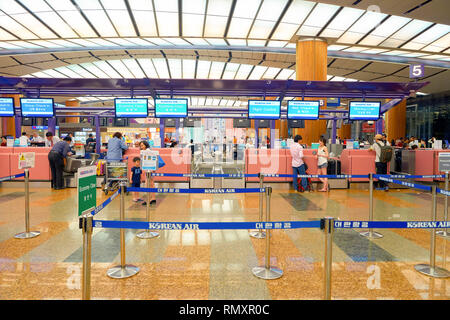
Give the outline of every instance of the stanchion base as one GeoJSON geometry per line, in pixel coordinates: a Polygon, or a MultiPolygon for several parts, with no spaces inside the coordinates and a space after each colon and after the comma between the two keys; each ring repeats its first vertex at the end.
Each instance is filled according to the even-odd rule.
{"type": "Polygon", "coordinates": [[[419,264],[414,266],[414,267],[419,273],[435,278],[446,278],[450,277],[450,273],[448,270],[438,267],[435,266],[434,268],[427,264],[419,264]]]}
{"type": "Polygon", "coordinates": [[[378,239],[383,237],[383,235],[379,233],[372,231],[373,232],[369,231],[365,231],[367,232],[360,232],[359,234],[364,237],[366,237],[372,239],[378,239]]]}
{"type": "Polygon", "coordinates": [[[149,239],[157,237],[159,237],[160,234],[158,232],[148,231],[144,231],[137,234],[136,233],[136,237],[143,239],[149,239]]]}
{"type": "Polygon", "coordinates": [[[254,275],[259,278],[267,280],[271,280],[280,278],[283,274],[283,270],[273,267],[271,267],[268,269],[263,266],[257,266],[259,267],[254,267],[252,270],[253,275],[254,275]]]}
{"type": "Polygon", "coordinates": [[[450,233],[446,231],[437,231],[436,234],[443,238],[450,239],[450,233]]]}
{"type": "Polygon", "coordinates": [[[266,232],[262,231],[250,231],[249,234],[251,237],[259,239],[262,239],[266,237],[266,232]]]}
{"type": "Polygon", "coordinates": [[[126,265],[123,267],[121,265],[108,269],[107,274],[107,275],[112,278],[119,279],[127,278],[133,276],[139,272],[141,270],[137,267],[132,265],[126,265]]]}
{"type": "Polygon", "coordinates": [[[40,232],[38,231],[29,231],[31,232],[26,232],[20,233],[15,235],[14,238],[20,239],[24,239],[33,238],[40,235],[40,232]]]}

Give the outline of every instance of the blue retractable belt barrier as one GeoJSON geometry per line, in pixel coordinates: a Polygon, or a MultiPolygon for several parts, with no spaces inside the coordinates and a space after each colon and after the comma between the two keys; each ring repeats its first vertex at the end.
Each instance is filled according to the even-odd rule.
{"type": "Polygon", "coordinates": [[[445,190],[438,188],[436,189],[437,193],[440,193],[446,196],[450,196],[450,190],[445,190]]]}
{"type": "Polygon", "coordinates": [[[374,178],[376,178],[383,181],[394,183],[406,186],[412,188],[420,189],[423,190],[427,191],[431,191],[431,187],[429,186],[422,185],[409,182],[408,182],[386,178],[380,175],[374,175],[374,178]]]}
{"type": "Polygon", "coordinates": [[[244,229],[248,230],[253,229],[288,229],[311,228],[320,228],[320,220],[316,221],[287,221],[265,222],[152,222],[130,221],[119,221],[97,220],[93,220],[93,227],[102,228],[142,229],[174,230],[219,230],[244,229]]]}
{"type": "Polygon", "coordinates": [[[115,193],[101,204],[98,206],[92,211],[89,213],[93,216],[95,215],[102,210],[115,198],[121,193],[121,188],[119,188],[115,193]]]}
{"type": "Polygon", "coordinates": [[[256,174],[198,174],[192,173],[188,174],[168,173],[153,173],[150,175],[158,177],[185,177],[200,178],[223,177],[236,178],[253,177],[257,177],[260,175],[256,174]]]}
{"type": "Polygon", "coordinates": [[[378,174],[375,176],[387,178],[407,179],[411,179],[428,178],[443,178],[446,176],[442,175],[390,175],[378,174]]]}
{"type": "Polygon", "coordinates": [[[5,181],[11,180],[17,178],[26,176],[25,175],[25,173],[20,173],[20,174],[4,177],[0,178],[0,182],[5,181]]]}
{"type": "Polygon", "coordinates": [[[334,228],[379,228],[377,229],[386,228],[388,229],[393,228],[419,229],[418,228],[424,229],[431,228],[450,228],[450,221],[334,221],[334,228]]]}
{"type": "Polygon", "coordinates": [[[205,189],[201,188],[197,189],[190,189],[168,188],[143,188],[129,187],[126,191],[133,192],[138,192],[161,193],[206,193],[215,194],[238,193],[261,193],[265,192],[266,188],[239,188],[217,189],[205,189]]]}

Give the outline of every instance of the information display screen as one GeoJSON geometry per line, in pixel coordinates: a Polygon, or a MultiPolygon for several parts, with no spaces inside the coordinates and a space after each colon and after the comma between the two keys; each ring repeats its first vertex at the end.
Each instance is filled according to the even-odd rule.
{"type": "Polygon", "coordinates": [[[115,98],[115,117],[120,118],[120,117],[131,118],[144,118],[148,117],[148,98],[115,98]]]}
{"type": "Polygon", "coordinates": [[[160,118],[182,118],[187,117],[188,109],[188,103],[187,99],[155,99],[155,117],[160,118]]]}
{"type": "Polygon", "coordinates": [[[248,100],[248,119],[279,119],[280,117],[281,101],[277,100],[248,100]]]}
{"type": "Polygon", "coordinates": [[[378,101],[374,102],[350,101],[349,106],[349,120],[378,120],[380,116],[380,112],[381,102],[378,101]]]}
{"type": "Polygon", "coordinates": [[[53,98],[20,98],[20,105],[22,117],[54,117],[54,102],[53,98]]]}
{"type": "Polygon", "coordinates": [[[315,120],[319,118],[319,109],[320,101],[308,101],[290,100],[289,102],[288,100],[287,117],[289,119],[311,120],[315,120]]]}
{"type": "Polygon", "coordinates": [[[13,98],[0,98],[0,117],[8,117],[13,116],[15,115],[14,108],[14,102],[13,98]]]}

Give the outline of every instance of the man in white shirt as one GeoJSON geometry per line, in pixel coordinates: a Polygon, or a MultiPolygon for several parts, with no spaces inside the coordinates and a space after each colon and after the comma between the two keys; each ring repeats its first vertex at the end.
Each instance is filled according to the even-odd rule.
{"type": "Polygon", "coordinates": [[[44,139],[36,132],[33,133],[32,141],[35,142],[44,142],[44,139]]]}
{"type": "Polygon", "coordinates": [[[19,139],[19,145],[22,147],[27,147],[30,140],[29,139],[26,132],[22,132],[22,136],[19,139]]]}
{"type": "Polygon", "coordinates": [[[53,147],[60,139],[56,136],[52,136],[54,135],[50,132],[47,132],[46,135],[45,143],[45,147],[53,147]]]}
{"type": "MultiPolygon", "coordinates": [[[[293,186],[296,191],[298,191],[297,175],[306,175],[305,166],[303,159],[303,148],[300,144],[302,138],[299,134],[294,137],[294,143],[292,143],[290,147],[290,151],[292,158],[292,165],[294,178],[293,179],[293,186]]],[[[302,192],[307,188],[307,178],[301,178],[301,184],[303,188],[299,191],[302,192]]]]}

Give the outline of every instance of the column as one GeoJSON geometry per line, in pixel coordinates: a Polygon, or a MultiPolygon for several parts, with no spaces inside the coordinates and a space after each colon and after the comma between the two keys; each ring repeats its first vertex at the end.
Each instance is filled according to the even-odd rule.
{"type": "Polygon", "coordinates": [[[387,136],[389,140],[393,139],[395,140],[401,137],[405,137],[406,133],[406,98],[397,105],[385,113],[385,127],[387,136]]]}
{"type": "MultiPolygon", "coordinates": [[[[20,112],[17,112],[15,117],[6,117],[3,118],[2,135],[6,135],[16,137],[16,122],[15,118],[16,117],[20,119],[19,124],[21,127],[21,121],[20,112]]],[[[6,94],[3,94],[2,97],[10,97],[14,98],[14,106],[19,108],[20,104],[20,97],[22,97],[22,95],[14,94],[10,95],[6,94]]],[[[21,133],[22,132],[20,132],[18,137],[20,137],[21,133]]],[[[22,129],[20,128],[19,128],[19,132],[22,129]]]]}
{"type": "MultiPolygon", "coordinates": [[[[327,81],[327,43],[325,40],[317,38],[306,38],[298,41],[296,47],[296,80],[309,81],[327,81]]],[[[305,120],[305,128],[294,129],[293,135],[300,134],[303,138],[303,143],[310,144],[319,140],[320,136],[326,133],[326,120],[305,120]]],[[[305,98],[305,100],[316,100],[320,98],[305,98]]],[[[321,107],[322,108],[326,108],[326,103],[321,107]]]]}
{"type": "Polygon", "coordinates": [[[99,118],[100,119],[99,115],[96,115],[94,118],[94,124],[96,128],[96,153],[98,153],[99,154],[101,150],[101,139],[100,122],[99,118]]]}
{"type": "Polygon", "coordinates": [[[276,138],[276,132],[275,121],[280,121],[278,120],[270,120],[270,148],[273,149],[274,149],[274,146],[276,138]]]}
{"type": "Polygon", "coordinates": [[[160,124],[160,134],[161,144],[161,148],[165,148],[164,137],[165,139],[164,134],[164,127],[165,129],[164,122],[164,118],[160,118],[159,120],[160,124]]]}
{"type": "MultiPolygon", "coordinates": [[[[80,107],[80,102],[77,100],[68,100],[65,102],[65,106],[68,107],[72,107],[77,108],[75,107],[80,107]]],[[[77,117],[66,117],[65,120],[66,123],[79,123],[79,118],[77,117]]],[[[79,115],[79,113],[68,113],[68,115],[79,115]]]]}

